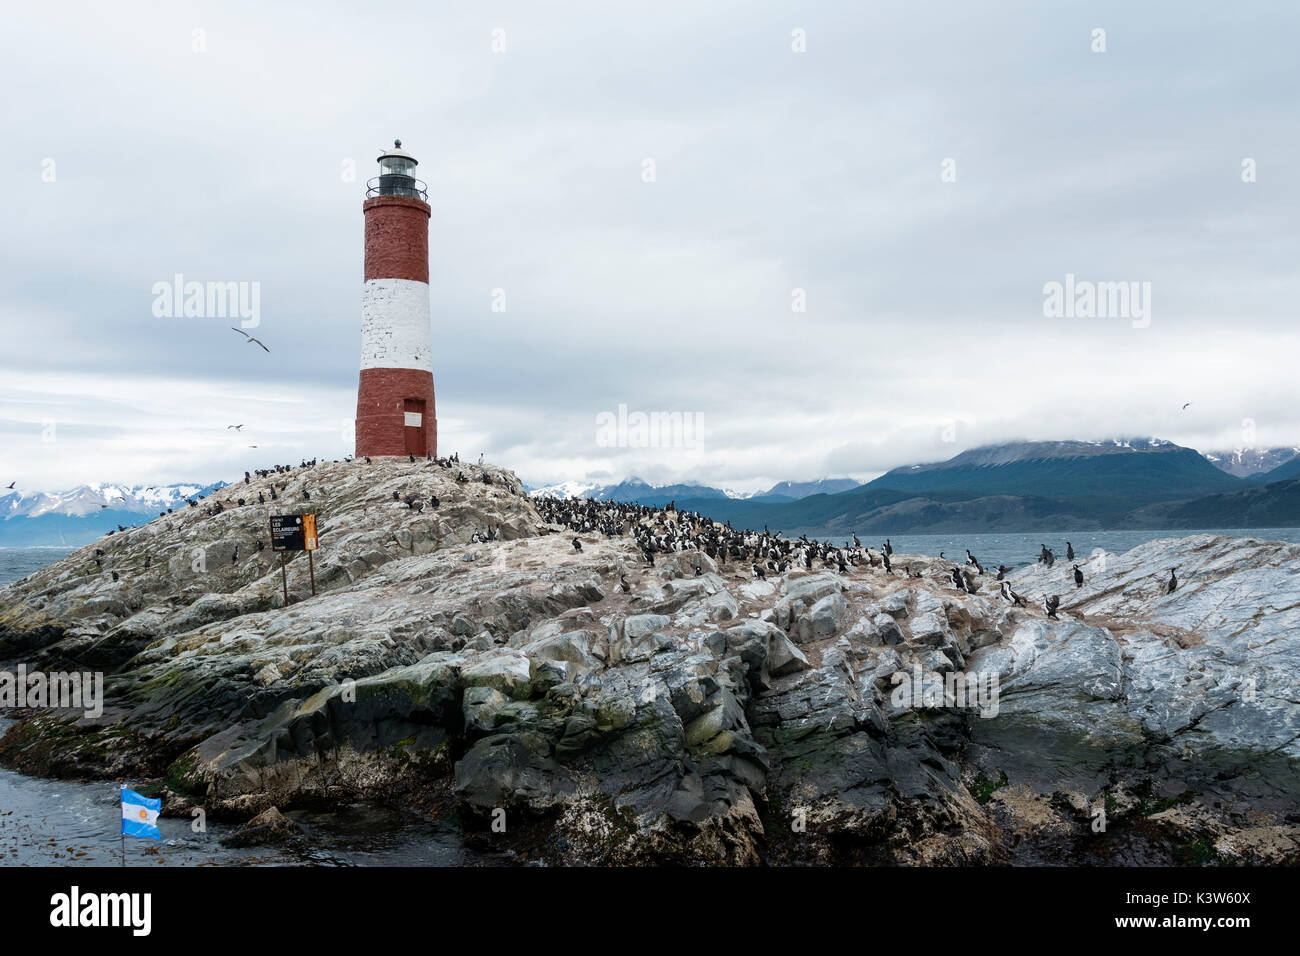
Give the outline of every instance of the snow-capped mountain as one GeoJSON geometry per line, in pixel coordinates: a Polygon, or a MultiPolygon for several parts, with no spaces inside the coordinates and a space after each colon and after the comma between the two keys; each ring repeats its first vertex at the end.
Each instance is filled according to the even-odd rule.
{"type": "Polygon", "coordinates": [[[214,484],[181,483],[159,486],[138,486],[110,483],[92,483],[61,492],[23,492],[18,489],[0,492],[0,520],[19,518],[35,518],[45,515],[60,515],[72,517],[82,517],[106,510],[153,516],[165,509],[183,505],[186,499],[198,495],[205,495],[223,486],[222,482],[214,484]]]}
{"type": "Polygon", "coordinates": [[[762,499],[774,499],[779,498],[797,500],[817,494],[835,494],[853,489],[861,483],[851,478],[822,478],[813,481],[797,482],[782,481],[778,483],[767,491],[755,497],[762,499]]]}
{"type": "Polygon", "coordinates": [[[603,485],[573,481],[564,482],[539,488],[530,492],[533,497],[571,497],[592,498],[597,500],[627,502],[638,501],[644,504],[660,504],[674,499],[727,498],[729,494],[723,490],[693,483],[681,483],[659,486],[651,485],[636,476],[614,485],[603,485]]]}
{"type": "Polygon", "coordinates": [[[531,497],[546,498],[578,498],[595,497],[592,493],[600,490],[602,486],[593,482],[567,481],[530,490],[531,497]]]}
{"type": "Polygon", "coordinates": [[[650,485],[636,476],[614,485],[601,485],[589,482],[569,481],[537,488],[530,492],[534,497],[583,498],[625,502],[638,501],[644,504],[657,504],[673,500],[689,500],[721,498],[742,501],[797,500],[813,494],[830,494],[856,487],[859,483],[852,479],[822,479],[806,482],[781,482],[764,492],[739,492],[688,482],[658,486],[650,485]]]}
{"type": "Polygon", "coordinates": [[[1300,454],[1300,447],[1281,446],[1270,448],[1240,448],[1227,451],[1204,452],[1202,456],[1221,470],[1238,477],[1246,478],[1266,473],[1295,458],[1300,454]]]}

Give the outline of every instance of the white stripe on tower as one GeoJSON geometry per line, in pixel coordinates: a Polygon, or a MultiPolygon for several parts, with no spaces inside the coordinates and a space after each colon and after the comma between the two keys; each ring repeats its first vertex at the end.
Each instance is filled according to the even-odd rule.
{"type": "Polygon", "coordinates": [[[432,372],[429,287],[427,283],[415,280],[395,278],[377,278],[366,281],[363,294],[361,368],[406,368],[432,372]]]}

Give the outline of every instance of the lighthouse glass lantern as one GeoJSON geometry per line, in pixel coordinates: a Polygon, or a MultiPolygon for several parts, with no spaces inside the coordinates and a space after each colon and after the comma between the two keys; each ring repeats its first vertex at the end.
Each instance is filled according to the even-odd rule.
{"type": "Polygon", "coordinates": [[[407,196],[427,200],[425,184],[415,178],[415,168],[418,162],[413,156],[401,149],[401,140],[395,140],[392,148],[384,150],[377,159],[381,174],[368,184],[367,196],[407,196]]]}

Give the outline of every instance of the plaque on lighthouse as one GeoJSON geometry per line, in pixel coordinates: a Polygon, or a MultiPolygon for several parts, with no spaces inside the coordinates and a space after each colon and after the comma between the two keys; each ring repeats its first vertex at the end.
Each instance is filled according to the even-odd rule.
{"type": "Polygon", "coordinates": [[[416,455],[422,457],[438,453],[431,342],[428,246],[429,209],[426,185],[414,176],[418,162],[396,139],[392,147],[382,150],[377,159],[380,174],[369,181],[363,206],[365,235],[364,281],[362,299],[360,372],[356,420],[355,456],[375,457],[416,455]]]}

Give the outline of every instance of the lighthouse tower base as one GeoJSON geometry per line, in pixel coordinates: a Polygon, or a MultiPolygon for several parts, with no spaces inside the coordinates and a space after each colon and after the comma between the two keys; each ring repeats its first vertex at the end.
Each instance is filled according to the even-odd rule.
{"type": "Polygon", "coordinates": [[[433,377],[431,372],[414,369],[372,368],[361,370],[356,415],[356,456],[437,456],[437,429],[433,377]]]}

